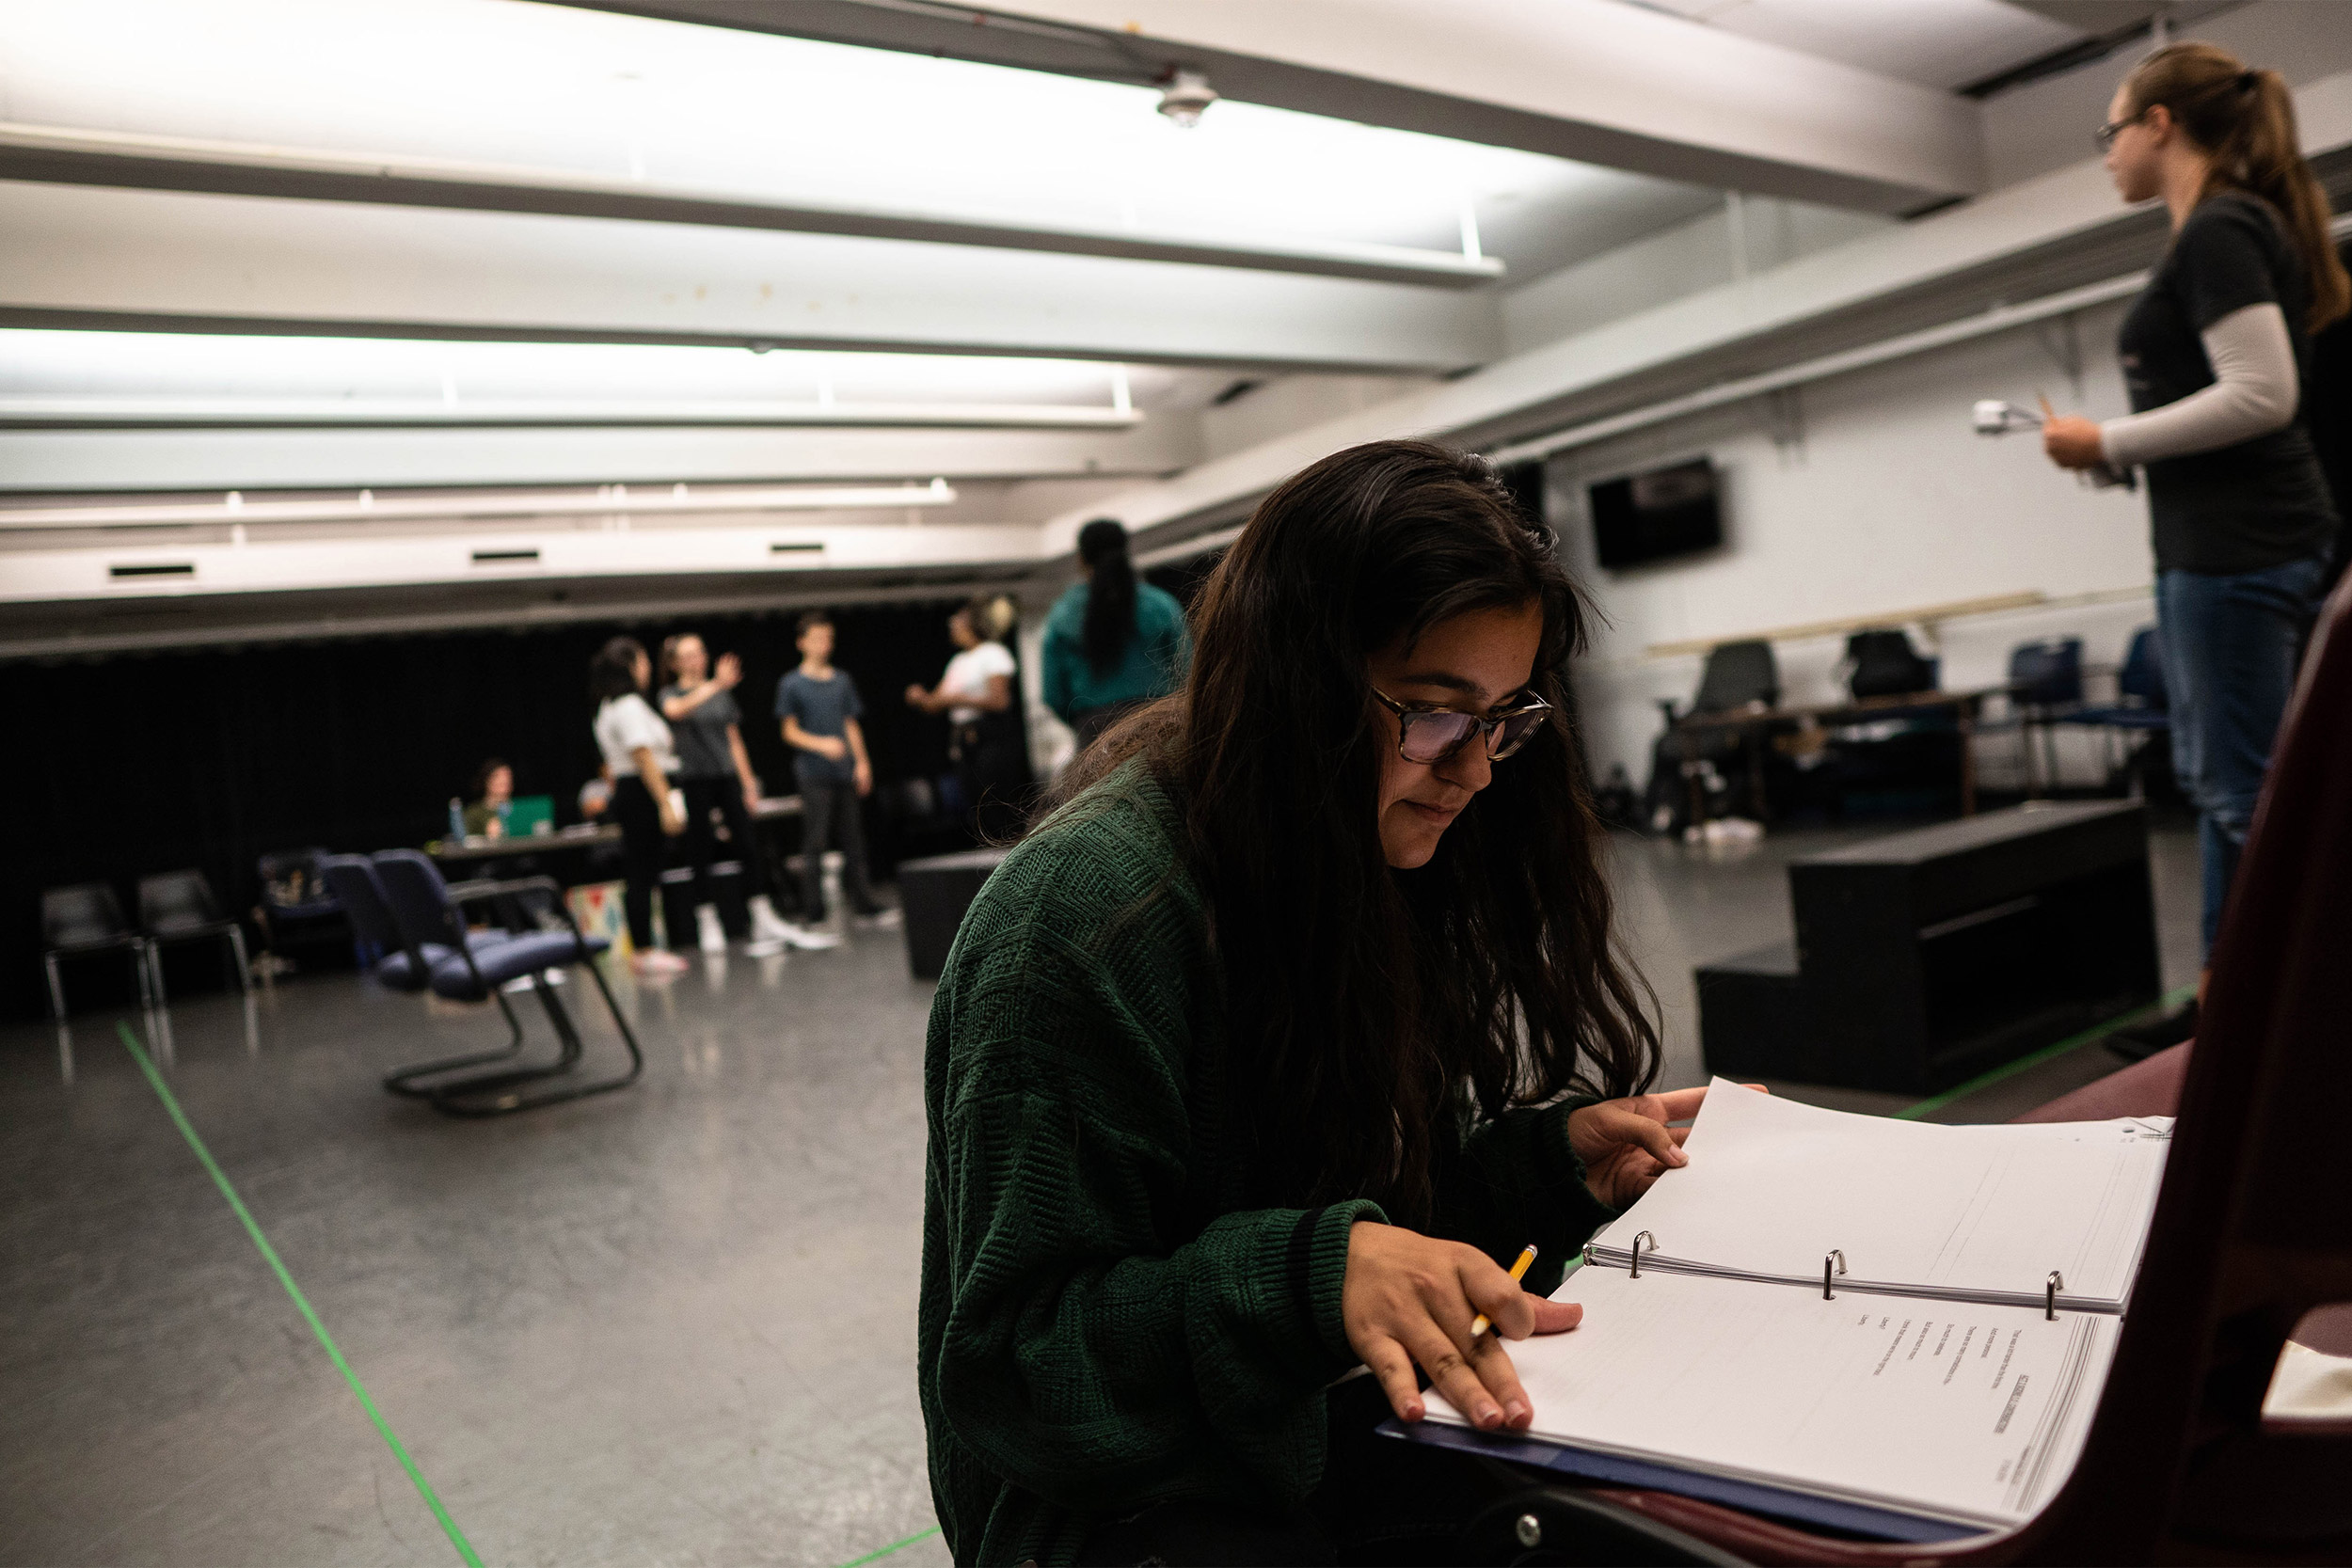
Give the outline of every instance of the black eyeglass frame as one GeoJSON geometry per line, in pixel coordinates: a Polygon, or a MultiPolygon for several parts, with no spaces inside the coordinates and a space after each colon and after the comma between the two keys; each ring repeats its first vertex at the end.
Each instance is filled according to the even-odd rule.
{"type": "Polygon", "coordinates": [[[2138,112],[2122,119],[2105,122],[2094,130],[2092,138],[2097,149],[2103,154],[2111,149],[2113,143],[2123,130],[2144,121],[2149,110],[2145,108],[2138,112]]]}
{"type": "Polygon", "coordinates": [[[1476,713],[1440,704],[1399,702],[1375,688],[1370,689],[1375,698],[1397,716],[1399,725],[1398,752],[1404,759],[1423,766],[1435,766],[1452,759],[1476,735],[1485,742],[1489,762],[1506,759],[1525,745],[1542,726],[1531,724],[1521,736],[1497,749],[1496,744],[1504,725],[1511,720],[1552,711],[1553,704],[1530,692],[1525,701],[1501,712],[1476,713]],[[1473,725],[1459,739],[1434,757],[1414,757],[1406,751],[1415,718],[1443,713],[1470,720],[1473,725]]]}

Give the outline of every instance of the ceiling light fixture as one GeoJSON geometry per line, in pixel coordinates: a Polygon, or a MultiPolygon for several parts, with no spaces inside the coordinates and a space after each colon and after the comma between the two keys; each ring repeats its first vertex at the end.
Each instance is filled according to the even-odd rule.
{"type": "Polygon", "coordinates": [[[1198,125],[1203,114],[1220,96],[1210,85],[1204,75],[1197,71],[1180,69],[1173,71],[1165,87],[1157,111],[1179,126],[1190,129],[1198,125]]]}
{"type": "Polygon", "coordinates": [[[683,484],[631,495],[626,485],[599,486],[592,495],[575,491],[524,491],[378,498],[364,490],[355,502],[333,499],[246,500],[235,492],[223,504],[177,503],[49,508],[0,508],[0,532],[38,529],[110,529],[215,525],[234,516],[241,523],[267,524],[554,516],[626,513],[645,515],[719,513],[924,508],[953,505],[958,492],[941,477],[926,484],[690,489],[683,484]]]}

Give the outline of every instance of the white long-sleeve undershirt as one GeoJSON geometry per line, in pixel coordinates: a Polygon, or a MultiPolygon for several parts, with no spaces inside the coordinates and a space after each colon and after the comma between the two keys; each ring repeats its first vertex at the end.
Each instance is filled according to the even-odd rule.
{"type": "Polygon", "coordinates": [[[2214,384],[2161,407],[2104,421],[2100,427],[2106,461],[2118,467],[2217,450],[2280,430],[2291,422],[2299,401],[2299,382],[2292,342],[2282,310],[2275,302],[2244,307],[2216,321],[2200,337],[2216,378],[2214,384]]]}

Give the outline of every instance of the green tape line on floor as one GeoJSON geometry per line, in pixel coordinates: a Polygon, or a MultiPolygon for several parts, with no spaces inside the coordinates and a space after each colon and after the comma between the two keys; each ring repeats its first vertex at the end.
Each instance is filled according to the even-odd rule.
{"type": "Polygon", "coordinates": [[[2142,1008],[2106,1022],[2025,1056],[1994,1069],[1967,1082],[1894,1114],[1899,1119],[1915,1119],[2132,1024],[2185,1003],[2197,992],[2195,984],[2176,989],[2142,1008]]]}
{"type": "Polygon", "coordinates": [[[179,1130],[300,1313],[469,1568],[483,1568],[482,1561],[395,1434],[256,1222],[192,1126],[163,1078],[125,1022],[118,1022],[119,1036],[179,1130]]]}
{"type": "Polygon", "coordinates": [[[941,1528],[935,1526],[930,1528],[915,1533],[844,1563],[841,1568],[857,1568],[888,1556],[907,1546],[912,1545],[940,1534],[941,1528]]]}

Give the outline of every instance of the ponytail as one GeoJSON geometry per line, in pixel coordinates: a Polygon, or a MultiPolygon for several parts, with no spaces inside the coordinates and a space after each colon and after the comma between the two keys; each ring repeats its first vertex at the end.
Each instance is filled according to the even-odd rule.
{"type": "Polygon", "coordinates": [[[1120,662],[1136,631],[1136,580],[1128,549],[1128,536],[1122,525],[1113,519],[1098,519],[1085,526],[1078,537],[1078,556],[1089,574],[1090,589],[1080,640],[1089,664],[1098,674],[1106,674],[1120,662]]]}
{"type": "Polygon", "coordinates": [[[2162,103],[2190,140],[2212,157],[2212,172],[2201,198],[2223,189],[2239,189],[2267,203],[2277,213],[2304,265],[2311,298],[2306,328],[2314,334],[2352,309],[2352,284],[2329,233],[2328,198],[2302,156],[2292,95],[2276,71],[2252,69],[2211,43],[2185,42],[2155,51],[2137,67],[2126,83],[2126,100],[2135,116],[2162,103]]]}

